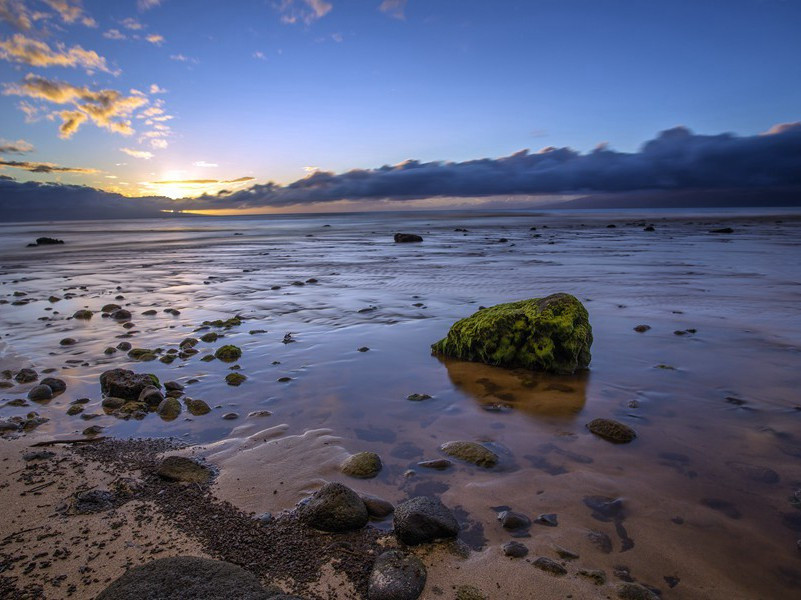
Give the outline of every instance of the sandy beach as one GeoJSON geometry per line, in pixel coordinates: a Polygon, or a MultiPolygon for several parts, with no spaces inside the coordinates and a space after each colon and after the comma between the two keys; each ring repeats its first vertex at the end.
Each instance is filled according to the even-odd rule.
{"type": "Polygon", "coordinates": [[[0,225],[0,371],[8,371],[0,391],[0,421],[40,419],[26,431],[5,430],[0,441],[0,503],[7,515],[0,525],[0,598],[92,598],[128,568],[157,557],[191,555],[229,560],[300,598],[364,598],[371,564],[384,549],[402,546],[392,533],[392,516],[349,534],[319,534],[298,523],[295,507],[329,481],[399,504],[412,496],[435,496],[454,511],[461,528],[458,541],[410,547],[429,571],[422,599],[615,598],[626,582],[637,582],[662,599],[791,599],[801,591],[801,400],[798,395],[801,322],[801,217],[791,211],[554,212],[325,215],[263,219],[166,219],[104,224],[84,222],[0,225]],[[575,294],[588,310],[594,338],[590,371],[569,375],[548,375],[431,356],[430,348],[454,322],[484,306],[557,293],[575,294]],[[119,367],[181,384],[178,418],[161,418],[155,411],[124,419],[102,404],[99,374],[119,367]],[[481,443],[501,458],[490,470],[456,460],[441,471],[418,463],[445,458],[440,445],[455,439],[481,443]],[[163,456],[191,456],[214,470],[208,485],[172,484],[154,474],[163,456]],[[638,432],[635,442],[617,446],[590,433],[585,425],[596,417],[618,419],[638,432]],[[383,469],[372,479],[349,478],[339,467],[348,456],[366,450],[380,455],[383,469]],[[39,379],[62,378],[67,389],[48,401],[26,399],[39,379]],[[94,489],[113,493],[96,512],[75,512],[75,498],[94,489]],[[503,509],[525,513],[534,523],[511,533],[497,521],[503,509]],[[38,442],[81,438],[91,425],[106,441],[33,447],[38,442]],[[28,241],[51,233],[65,240],[63,248],[25,248],[28,241]],[[103,318],[101,308],[112,302],[131,312],[130,321],[103,318]],[[235,363],[214,359],[215,350],[228,343],[242,349],[235,363]],[[528,547],[527,557],[511,559],[500,548],[512,540],[528,547]],[[567,573],[554,575],[533,565],[542,556],[558,562],[567,573]],[[421,244],[394,244],[397,230],[421,234],[421,244]],[[13,378],[23,368],[35,369],[38,380],[21,383],[13,378]],[[187,352],[183,340],[216,333],[187,352]],[[138,360],[118,345],[150,350],[138,360]],[[208,414],[192,414],[196,399],[208,404],[208,414]],[[225,381],[232,373],[246,376],[238,386],[225,381]],[[91,319],[72,318],[79,309],[92,311],[91,319]],[[601,585],[585,572],[604,571],[601,585]]]}

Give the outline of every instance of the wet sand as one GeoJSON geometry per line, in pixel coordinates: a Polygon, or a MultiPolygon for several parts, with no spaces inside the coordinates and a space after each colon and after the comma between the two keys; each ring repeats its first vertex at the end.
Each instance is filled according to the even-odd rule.
{"type": "MultiPolygon", "coordinates": [[[[430,578],[423,598],[452,597],[454,585],[473,584],[491,598],[607,597],[625,574],[671,598],[795,598],[801,589],[801,514],[788,499],[801,485],[801,402],[798,397],[801,320],[801,220],[791,215],[606,214],[331,216],[269,222],[249,220],[144,221],[98,229],[95,224],[3,226],[0,267],[2,368],[55,368],[69,388],[45,405],[0,408],[0,419],[35,410],[50,420],[37,429],[37,437],[75,436],[94,423],[112,437],[177,436],[220,469],[212,493],[245,511],[281,513],[331,479],[398,503],[410,495],[433,494],[458,511],[471,554],[465,560],[443,550],[421,550],[430,578]],[[444,335],[451,323],[484,305],[558,292],[576,294],[588,308],[595,338],[590,372],[567,378],[508,371],[429,356],[428,346],[444,335]],[[211,414],[165,422],[154,415],[124,422],[102,413],[98,374],[118,365],[187,384],[186,393],[213,406],[211,414]],[[556,512],[559,526],[533,525],[525,539],[531,562],[539,555],[557,559],[556,545],[580,554],[561,579],[541,572],[525,561],[502,558],[500,545],[513,538],[499,526],[493,509],[506,506],[531,516],[556,512]],[[214,344],[199,344],[200,354],[171,364],[134,362],[121,351],[107,357],[102,350],[125,340],[147,348],[173,349],[203,321],[236,315],[246,320],[214,344]],[[488,471],[460,463],[442,472],[418,467],[418,461],[442,457],[438,445],[453,438],[485,442],[503,457],[498,467],[488,471]],[[640,437],[630,445],[614,446],[589,434],[583,426],[595,417],[612,417],[635,427],[640,437]],[[339,473],[338,465],[347,454],[364,450],[379,452],[385,468],[374,480],[354,480],[339,473]],[[137,327],[127,330],[97,314],[88,323],[66,318],[81,307],[96,310],[120,294],[137,327]],[[241,372],[249,378],[238,388],[224,384],[231,365],[199,359],[224,342],[242,347],[241,372]],[[22,247],[40,233],[67,239],[59,250],[22,247]],[[582,569],[604,569],[610,582],[599,589],[575,574],[582,569]],[[89,398],[84,413],[100,415],[88,421],[64,414],[71,400],[89,398]],[[414,231],[426,239],[421,245],[392,244],[394,231],[414,231]],[[595,498],[622,499],[622,509],[611,515],[594,510],[595,498]],[[590,530],[610,536],[609,554],[589,541],[590,530]],[[423,403],[405,400],[412,392],[432,395],[423,403]],[[734,234],[709,234],[710,229],[732,226],[734,234]],[[72,347],[58,344],[67,335],[78,340],[72,347]],[[641,323],[652,328],[641,334],[632,329],[641,323]]],[[[30,384],[2,390],[3,399],[24,398],[30,384]]]]}

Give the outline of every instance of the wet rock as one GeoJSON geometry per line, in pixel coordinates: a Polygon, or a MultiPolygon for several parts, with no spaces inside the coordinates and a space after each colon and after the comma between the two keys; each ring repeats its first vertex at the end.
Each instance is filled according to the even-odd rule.
{"type": "Polygon", "coordinates": [[[630,427],[615,420],[602,418],[596,418],[586,425],[590,432],[608,441],[621,444],[633,441],[637,436],[636,432],[630,427]]]}
{"type": "Polygon", "coordinates": [[[407,400],[417,402],[427,400],[432,398],[432,396],[425,394],[414,393],[407,396],[407,400]]]}
{"type": "Polygon", "coordinates": [[[422,242],[423,238],[419,235],[415,234],[401,233],[396,233],[394,236],[394,241],[397,243],[405,243],[422,242]]]}
{"type": "Polygon", "coordinates": [[[431,460],[423,461],[417,463],[420,467],[438,470],[444,470],[448,468],[454,464],[451,461],[446,459],[435,459],[431,460]]]}
{"type": "Polygon", "coordinates": [[[52,451],[41,450],[39,451],[34,451],[25,453],[22,457],[24,461],[28,462],[33,461],[43,460],[47,460],[54,457],[56,455],[52,451]]]}
{"type": "Polygon", "coordinates": [[[359,452],[348,457],[339,467],[343,473],[352,477],[365,479],[374,477],[382,470],[382,463],[379,455],[373,452],[359,452]]]}
{"type": "Polygon", "coordinates": [[[77,340],[73,338],[69,337],[60,340],[59,344],[62,346],[69,346],[77,344],[77,340]]]}
{"type": "Polygon", "coordinates": [[[649,226],[644,227],[643,231],[650,232],[654,232],[655,230],[655,228],[654,227],[649,225],[649,226]]]}
{"type": "Polygon", "coordinates": [[[319,490],[303,505],[298,510],[300,519],[309,526],[319,530],[331,532],[341,532],[359,529],[366,525],[369,517],[366,506],[356,492],[339,483],[327,483],[319,490]]]}
{"type": "Polygon", "coordinates": [[[394,512],[394,507],[392,503],[377,497],[373,496],[362,495],[361,498],[367,508],[368,514],[370,517],[378,519],[384,519],[394,512]]]}
{"type": "Polygon", "coordinates": [[[128,355],[131,359],[139,361],[151,361],[157,358],[158,351],[153,349],[145,348],[132,348],[128,353],[128,355]]]}
{"type": "Polygon", "coordinates": [[[421,594],[425,586],[427,573],[424,565],[416,556],[403,553],[397,550],[389,550],[380,555],[375,562],[368,583],[368,600],[416,600],[421,594]]]}
{"type": "Polygon", "coordinates": [[[369,351],[369,348],[365,346],[357,349],[358,351],[363,353],[369,351]]]}
{"type": "Polygon", "coordinates": [[[29,400],[34,401],[44,401],[49,400],[53,398],[53,390],[48,385],[40,384],[30,389],[27,396],[29,400]]]}
{"type": "Polygon", "coordinates": [[[498,513],[497,518],[504,529],[511,530],[515,530],[530,527],[531,521],[525,514],[507,510],[498,513]]]}
{"type": "Polygon", "coordinates": [[[640,324],[642,325],[638,325],[633,328],[635,332],[642,333],[643,333],[651,329],[650,325],[640,324]]]}
{"type": "Polygon", "coordinates": [[[99,435],[103,431],[103,427],[98,425],[94,425],[84,429],[81,433],[85,436],[90,437],[99,435]]]}
{"type": "Polygon", "coordinates": [[[58,394],[63,392],[67,389],[66,383],[62,380],[57,378],[49,377],[41,379],[40,384],[46,385],[51,388],[53,394],[58,394]]]}
{"type": "Polygon", "coordinates": [[[734,230],[730,227],[724,227],[726,228],[722,228],[709,230],[709,233],[718,234],[730,234],[734,233],[734,230]]]}
{"type": "Polygon", "coordinates": [[[211,409],[205,401],[197,399],[185,398],[185,402],[188,410],[191,415],[196,416],[201,416],[209,413],[211,409]]]}
{"type": "Polygon", "coordinates": [[[77,311],[73,314],[73,318],[81,320],[87,320],[91,319],[93,315],[92,311],[83,309],[77,311]]]}
{"type": "Polygon", "coordinates": [[[199,343],[199,339],[188,337],[190,338],[186,338],[180,342],[179,347],[183,349],[189,348],[193,348],[195,346],[199,343]]]}
{"type": "Polygon", "coordinates": [[[111,410],[115,410],[120,408],[126,403],[126,399],[111,396],[103,399],[101,403],[102,407],[111,410]]]}
{"type": "Polygon", "coordinates": [[[216,341],[220,336],[220,335],[215,332],[209,332],[201,336],[200,340],[203,342],[208,343],[212,343],[216,341]]]}
{"type": "Polygon", "coordinates": [[[222,418],[224,420],[235,420],[239,418],[239,417],[238,413],[232,412],[223,415],[222,418]]]}
{"type": "Polygon", "coordinates": [[[131,312],[125,309],[120,308],[111,313],[111,318],[117,321],[129,321],[132,317],[131,312]]]}
{"type": "Polygon", "coordinates": [[[454,458],[486,468],[490,468],[496,465],[498,461],[498,456],[493,452],[482,445],[475,442],[465,441],[452,441],[444,443],[440,448],[444,453],[454,458]]]}
{"type": "Polygon", "coordinates": [[[101,312],[106,313],[112,313],[117,310],[118,310],[122,309],[120,305],[113,303],[112,303],[104,305],[101,309],[101,312]]]}
{"type": "Polygon", "coordinates": [[[217,349],[214,354],[216,358],[222,361],[227,362],[233,362],[239,359],[242,355],[241,349],[236,346],[232,345],[224,345],[217,349]]]}
{"type": "Polygon", "coordinates": [[[138,402],[143,403],[150,407],[158,407],[165,398],[159,389],[152,385],[148,386],[143,388],[137,400],[138,402]]]}
{"type": "Polygon", "coordinates": [[[432,345],[433,353],[466,360],[513,368],[522,368],[569,374],[588,367],[591,357],[592,332],[587,311],[578,299],[568,294],[554,294],[544,298],[536,298],[485,308],[454,324],[445,338],[432,345]]]}
{"type": "Polygon", "coordinates": [[[180,456],[167,456],[161,463],[158,468],[156,473],[161,477],[170,481],[193,483],[206,483],[210,479],[212,474],[209,468],[188,458],[180,456]]]}
{"type": "Polygon", "coordinates": [[[142,315],[145,316],[155,316],[157,313],[157,311],[153,309],[149,309],[142,312],[142,315]]]}
{"type": "Polygon", "coordinates": [[[560,564],[552,559],[545,557],[538,557],[532,564],[539,569],[553,575],[560,576],[567,574],[567,570],[560,564]]]}
{"type": "Polygon", "coordinates": [[[248,414],[248,418],[259,418],[271,416],[272,414],[270,411],[266,410],[259,410],[257,411],[253,411],[248,414]]]}
{"type": "Polygon", "coordinates": [[[606,572],[600,570],[581,569],[576,573],[580,576],[588,579],[592,581],[596,585],[600,586],[605,584],[607,580],[606,572]]]}
{"type": "Polygon", "coordinates": [[[182,409],[181,404],[176,398],[166,398],[158,404],[156,411],[161,418],[165,420],[172,420],[176,418],[180,415],[182,409]]]}
{"type": "Polygon", "coordinates": [[[138,400],[140,395],[145,388],[158,385],[157,379],[153,376],[149,374],[137,374],[132,371],[120,368],[103,372],[100,377],[101,389],[104,395],[122,398],[126,400],[138,400]]]}
{"type": "Polygon", "coordinates": [[[618,585],[616,590],[618,598],[622,600],[659,600],[659,596],[647,588],[637,583],[629,582],[625,582],[618,585]]]}
{"type": "Polygon", "coordinates": [[[419,496],[406,501],[396,507],[394,518],[395,535],[404,543],[410,545],[415,545],[433,541],[439,539],[454,538],[458,535],[460,528],[456,519],[448,508],[437,498],[426,496],[419,496]]]}
{"type": "Polygon", "coordinates": [[[248,379],[244,374],[238,373],[228,373],[225,378],[226,383],[231,386],[238,386],[248,379]]]}
{"type": "Polygon", "coordinates": [[[558,526],[558,521],[557,514],[553,513],[546,513],[538,516],[534,521],[538,524],[553,527],[558,526]]]}
{"type": "Polygon", "coordinates": [[[567,560],[575,560],[580,558],[580,555],[563,547],[557,545],[554,549],[557,555],[561,558],[567,560]]]}
{"type": "Polygon", "coordinates": [[[527,547],[523,544],[515,541],[511,541],[506,543],[501,547],[503,552],[505,556],[512,558],[521,558],[526,556],[529,551],[527,547]]]}
{"type": "Polygon", "coordinates": [[[64,244],[64,240],[48,237],[40,237],[36,239],[35,243],[31,243],[26,246],[30,247],[51,245],[60,245],[64,244]]]}
{"type": "Polygon", "coordinates": [[[83,406],[77,405],[72,405],[67,409],[66,414],[69,416],[74,416],[79,414],[83,412],[84,410],[83,406]]]}
{"type": "Polygon", "coordinates": [[[107,490],[91,490],[76,494],[73,499],[68,510],[69,514],[90,514],[105,511],[113,507],[114,494],[107,490]]]}
{"type": "Polygon", "coordinates": [[[124,341],[117,344],[116,348],[121,351],[125,351],[126,352],[132,349],[132,344],[124,341]]]}
{"type": "Polygon", "coordinates": [[[13,421],[9,419],[0,419],[0,434],[5,433],[12,432],[16,432],[20,430],[21,424],[17,421],[13,421]]]}
{"type": "Polygon", "coordinates": [[[38,380],[39,377],[37,372],[35,370],[28,368],[23,368],[14,376],[14,380],[18,383],[29,383],[38,380]]]}
{"type": "Polygon", "coordinates": [[[226,562],[196,557],[185,556],[160,559],[131,569],[112,583],[97,596],[96,600],[145,600],[149,599],[170,600],[220,600],[229,598],[239,600],[269,600],[276,595],[264,589],[256,576],[238,566],[226,562]]]}

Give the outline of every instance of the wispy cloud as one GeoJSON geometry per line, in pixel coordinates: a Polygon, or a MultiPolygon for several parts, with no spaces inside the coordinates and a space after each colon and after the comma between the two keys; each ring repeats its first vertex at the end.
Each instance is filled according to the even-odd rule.
{"type": "Polygon", "coordinates": [[[308,25],[328,14],[333,8],[333,4],[324,0],[282,0],[273,4],[274,8],[281,14],[281,21],[288,24],[292,24],[300,22],[308,25]]]}
{"type": "Polygon", "coordinates": [[[137,0],[137,5],[140,10],[145,11],[160,5],[162,0],[137,0]]]}
{"type": "Polygon", "coordinates": [[[81,67],[91,74],[96,70],[119,75],[119,71],[112,71],[108,66],[105,58],[99,55],[94,51],[86,50],[79,46],[68,48],[63,44],[57,43],[53,49],[45,42],[28,37],[20,32],[5,40],[0,40],[0,59],[12,62],[25,64],[36,67],[50,67],[54,66],[67,67],[81,67]]]}
{"type": "Polygon", "coordinates": [[[401,20],[405,20],[405,8],[408,0],[383,0],[379,7],[379,10],[394,18],[401,20]]]}
{"type": "Polygon", "coordinates": [[[147,160],[153,158],[154,154],[148,151],[139,150],[125,147],[123,147],[119,150],[132,157],[147,160]]]}
{"type": "Polygon", "coordinates": [[[160,45],[164,43],[166,39],[162,35],[156,34],[148,34],[145,39],[149,42],[156,45],[160,45]]]}
{"type": "Polygon", "coordinates": [[[20,169],[35,173],[83,173],[85,174],[98,173],[98,170],[90,168],[67,167],[61,166],[51,163],[46,163],[22,161],[10,161],[0,160],[0,167],[7,167],[20,169]]]}
{"type": "Polygon", "coordinates": [[[149,90],[150,94],[162,94],[167,92],[167,90],[154,83],[150,85],[149,90]]]}
{"type": "Polygon", "coordinates": [[[214,184],[237,183],[242,183],[254,180],[254,178],[246,176],[228,180],[208,179],[174,180],[166,180],[150,182],[150,185],[204,185],[214,184]]]}
{"type": "Polygon", "coordinates": [[[126,96],[118,91],[110,89],[92,90],[86,87],[80,87],[64,82],[30,74],[19,84],[4,84],[3,94],[21,96],[60,105],[72,105],[73,109],[59,113],[62,120],[60,133],[61,137],[68,138],[77,130],[83,122],[90,120],[97,126],[113,132],[128,135],[134,133],[129,117],[135,111],[148,103],[148,98],[138,94],[126,96]],[[75,115],[80,112],[84,118],[75,115]]]}
{"type": "Polygon", "coordinates": [[[34,146],[30,143],[22,139],[11,141],[0,138],[0,154],[22,154],[34,151],[34,146]]]}
{"type": "Polygon", "coordinates": [[[126,40],[128,37],[117,29],[110,29],[103,33],[103,37],[108,39],[119,40],[126,40]]]}
{"type": "Polygon", "coordinates": [[[22,0],[0,0],[0,20],[5,21],[17,30],[26,31],[30,30],[32,26],[33,20],[31,12],[22,0]]]}
{"type": "Polygon", "coordinates": [[[70,24],[78,22],[88,27],[97,27],[96,21],[85,13],[82,4],[81,0],[44,0],[42,1],[55,11],[56,11],[64,22],[70,24]]]}
{"type": "Polygon", "coordinates": [[[127,29],[136,31],[144,29],[144,25],[136,19],[132,17],[128,17],[119,22],[120,24],[127,29]]]}
{"type": "Polygon", "coordinates": [[[173,61],[192,63],[196,64],[199,62],[198,59],[186,56],[182,54],[174,54],[169,57],[173,61]]]}
{"type": "Polygon", "coordinates": [[[257,51],[252,54],[253,59],[254,58],[260,60],[266,61],[267,59],[266,55],[262,52],[261,51],[257,51]]]}
{"type": "Polygon", "coordinates": [[[211,163],[201,160],[202,161],[197,161],[193,163],[193,166],[204,168],[211,168],[218,167],[219,165],[215,163],[211,163]]]}

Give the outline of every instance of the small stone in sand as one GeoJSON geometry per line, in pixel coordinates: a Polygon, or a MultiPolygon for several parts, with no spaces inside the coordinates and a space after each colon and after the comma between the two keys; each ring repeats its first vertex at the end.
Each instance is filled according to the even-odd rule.
{"type": "Polygon", "coordinates": [[[206,483],[211,477],[211,472],[209,468],[194,461],[188,458],[180,456],[167,456],[161,463],[156,474],[165,479],[172,481],[195,483],[206,483]]]}
{"type": "Polygon", "coordinates": [[[497,518],[500,522],[503,529],[512,530],[527,528],[531,525],[531,521],[525,514],[506,510],[498,513],[497,518]]]}
{"type": "Polygon", "coordinates": [[[515,541],[511,541],[506,543],[502,546],[502,550],[505,556],[512,558],[521,558],[527,555],[529,551],[527,547],[523,544],[515,541]]]}
{"type": "Polygon", "coordinates": [[[545,557],[538,557],[532,564],[539,569],[554,575],[561,576],[567,574],[567,570],[560,564],[552,559],[545,557]]]}
{"type": "Polygon", "coordinates": [[[606,583],[607,579],[605,572],[601,570],[596,570],[582,569],[577,572],[578,575],[586,578],[591,580],[596,585],[603,585],[606,583]]]}
{"type": "Polygon", "coordinates": [[[618,597],[622,600],[659,600],[659,596],[647,588],[637,583],[625,582],[618,585],[617,590],[618,597]]]}

